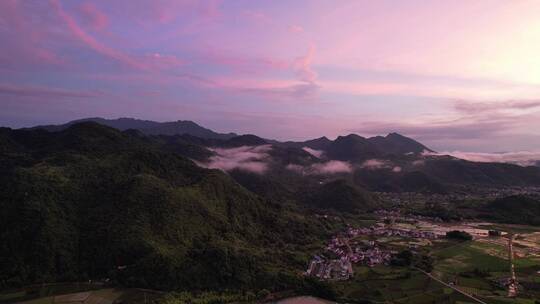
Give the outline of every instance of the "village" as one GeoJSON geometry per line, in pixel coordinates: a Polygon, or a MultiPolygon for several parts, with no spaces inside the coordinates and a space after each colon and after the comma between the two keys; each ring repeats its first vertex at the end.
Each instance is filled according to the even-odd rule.
{"type": "Polygon", "coordinates": [[[315,255],[310,262],[305,275],[315,277],[321,280],[337,281],[347,280],[354,275],[353,265],[360,265],[371,267],[382,264],[387,266],[399,252],[398,248],[391,242],[397,240],[406,240],[407,248],[413,250],[420,246],[431,245],[433,241],[445,238],[449,231],[462,231],[468,233],[473,239],[504,236],[507,232],[479,228],[483,223],[462,223],[450,225],[441,223],[440,219],[413,215],[405,216],[396,211],[386,211],[382,210],[376,212],[380,219],[372,226],[359,228],[349,227],[343,232],[331,238],[323,254],[315,255]]]}

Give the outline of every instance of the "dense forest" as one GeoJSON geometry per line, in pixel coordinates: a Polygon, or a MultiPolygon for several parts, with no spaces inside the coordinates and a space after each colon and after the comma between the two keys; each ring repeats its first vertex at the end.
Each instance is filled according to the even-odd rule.
{"type": "Polygon", "coordinates": [[[297,287],[303,284],[295,272],[303,269],[309,256],[297,253],[295,249],[327,236],[331,227],[326,227],[304,215],[297,205],[283,203],[259,196],[247,190],[222,171],[200,168],[191,161],[170,149],[171,141],[145,136],[133,131],[121,131],[89,122],[74,125],[58,132],[0,129],[0,201],[2,208],[0,220],[0,282],[5,287],[32,283],[109,278],[125,285],[169,290],[278,289],[297,287]]]}

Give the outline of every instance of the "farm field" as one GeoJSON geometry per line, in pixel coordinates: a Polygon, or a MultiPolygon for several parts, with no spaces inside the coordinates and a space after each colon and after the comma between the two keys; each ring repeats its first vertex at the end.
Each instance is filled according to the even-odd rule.
{"type": "Polygon", "coordinates": [[[38,292],[33,288],[11,292],[5,292],[0,295],[0,303],[41,304],[101,304],[124,303],[144,303],[145,299],[148,301],[160,298],[162,294],[157,292],[137,289],[123,288],[106,288],[83,284],[63,284],[56,286],[47,286],[40,288],[38,292]]]}
{"type": "MultiPolygon", "coordinates": [[[[460,241],[441,238],[432,240],[395,236],[370,236],[360,235],[351,239],[355,241],[375,240],[381,248],[398,251],[410,248],[418,253],[430,256],[433,260],[433,269],[431,274],[436,278],[482,300],[486,303],[535,303],[535,299],[540,299],[540,259],[536,252],[540,246],[538,242],[540,235],[538,227],[510,225],[495,225],[490,228],[513,233],[521,232],[514,245],[515,258],[514,263],[516,275],[520,285],[518,297],[513,299],[507,298],[507,289],[504,282],[510,276],[510,265],[508,259],[508,236],[477,237],[469,241],[460,241]]],[[[373,267],[354,265],[354,275],[350,280],[332,283],[342,302],[352,302],[356,299],[385,303],[473,303],[471,299],[414,269],[387,265],[378,265],[373,267]]],[[[399,228],[410,228],[400,224],[399,228]]]]}

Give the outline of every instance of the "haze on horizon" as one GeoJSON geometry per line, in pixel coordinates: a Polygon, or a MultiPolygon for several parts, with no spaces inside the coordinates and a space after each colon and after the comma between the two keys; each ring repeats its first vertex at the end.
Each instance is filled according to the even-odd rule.
{"type": "Polygon", "coordinates": [[[368,136],[397,132],[414,138],[438,151],[475,151],[479,152],[540,150],[540,1],[303,1],[151,1],[133,0],[103,1],[28,1],[0,0],[0,125],[14,127],[66,122],[78,118],[99,116],[107,118],[130,117],[160,121],[191,120],[220,132],[252,133],[268,138],[295,140],[352,133],[368,136]]]}

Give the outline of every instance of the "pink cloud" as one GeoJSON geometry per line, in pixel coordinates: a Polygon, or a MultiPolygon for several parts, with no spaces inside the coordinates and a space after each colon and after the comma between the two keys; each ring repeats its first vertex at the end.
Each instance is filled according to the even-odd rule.
{"type": "Polygon", "coordinates": [[[272,23],[272,19],[267,15],[264,13],[260,11],[248,10],[244,10],[242,13],[243,15],[252,20],[259,23],[265,24],[272,23]]]}
{"type": "Polygon", "coordinates": [[[92,3],[88,2],[80,5],[79,8],[79,12],[83,21],[85,25],[95,30],[100,31],[104,29],[108,26],[109,22],[109,18],[92,3]]]}
{"type": "Polygon", "coordinates": [[[169,55],[157,53],[153,53],[146,56],[140,60],[143,61],[147,68],[158,69],[162,70],[184,65],[186,62],[173,55],[169,55]]]}
{"type": "Polygon", "coordinates": [[[239,93],[257,95],[276,101],[280,101],[285,100],[289,101],[294,100],[316,100],[319,86],[313,83],[299,83],[293,80],[287,80],[271,79],[267,80],[247,79],[233,79],[224,78],[216,80],[214,85],[215,87],[239,93]]]}
{"type": "Polygon", "coordinates": [[[263,145],[261,146],[244,146],[236,148],[227,149],[223,148],[216,148],[210,149],[217,154],[210,158],[209,162],[200,164],[202,166],[207,168],[218,169],[225,171],[230,171],[236,169],[262,174],[266,172],[267,168],[267,162],[270,157],[268,153],[271,149],[271,145],[263,145]]]}
{"type": "Polygon", "coordinates": [[[301,26],[297,25],[292,25],[288,27],[289,32],[294,33],[300,33],[304,32],[304,30],[301,26]]]}
{"type": "MultiPolygon", "coordinates": [[[[173,55],[154,53],[142,56],[131,55],[110,47],[100,42],[82,29],[77,23],[74,18],[65,11],[58,0],[51,0],[51,1],[56,12],[66,24],[69,30],[77,40],[81,42],[86,46],[98,53],[104,56],[112,59],[132,68],[149,72],[171,69],[185,64],[185,61],[173,55]]],[[[89,14],[93,27],[103,27],[107,22],[107,17],[90,4],[84,8],[86,14],[89,14]]]]}
{"type": "Polygon", "coordinates": [[[483,114],[488,112],[507,111],[528,111],[540,108],[540,100],[513,100],[503,101],[481,102],[476,102],[468,100],[457,100],[454,105],[456,110],[463,113],[476,115],[477,114],[483,114]]]}
{"type": "Polygon", "coordinates": [[[324,151],[320,150],[313,149],[308,147],[303,147],[302,149],[305,151],[318,158],[322,158],[321,157],[324,153],[324,151]]]}
{"type": "Polygon", "coordinates": [[[128,55],[107,46],[99,42],[91,36],[84,31],[68,13],[63,10],[59,1],[57,0],[50,0],[55,11],[62,19],[66,24],[71,33],[80,41],[90,48],[99,53],[105,56],[113,59],[134,68],[141,69],[146,69],[146,67],[136,60],[128,55]]]}
{"type": "Polygon", "coordinates": [[[389,161],[377,159],[370,159],[361,164],[361,168],[363,168],[371,170],[375,170],[389,168],[391,167],[389,161]]]}
{"type": "Polygon", "coordinates": [[[340,161],[334,160],[333,160],[320,164],[313,164],[311,168],[315,174],[328,174],[347,173],[352,172],[352,166],[347,162],[340,161]]]}
{"type": "Polygon", "coordinates": [[[348,173],[352,172],[352,165],[348,162],[333,160],[322,163],[318,163],[307,166],[303,166],[295,164],[288,164],[285,168],[289,170],[300,174],[313,175],[337,174],[340,173],[348,173]]]}
{"type": "Polygon", "coordinates": [[[284,71],[290,69],[292,65],[292,61],[290,60],[272,57],[254,56],[242,53],[237,53],[227,50],[210,46],[204,46],[195,50],[198,59],[204,64],[214,64],[226,67],[235,72],[254,74],[258,75],[265,74],[276,71],[284,71]]]}
{"type": "Polygon", "coordinates": [[[65,63],[47,45],[52,39],[59,39],[58,34],[53,34],[48,27],[50,21],[48,17],[38,18],[33,18],[27,11],[29,6],[33,8],[31,4],[12,0],[0,1],[0,39],[2,42],[2,50],[0,53],[0,66],[10,68],[23,69],[46,65],[59,65],[65,63]]]}
{"type": "Polygon", "coordinates": [[[299,80],[307,83],[314,84],[318,76],[318,74],[313,70],[311,66],[315,52],[315,46],[311,45],[306,55],[299,57],[294,61],[293,66],[296,74],[299,80]]]}

